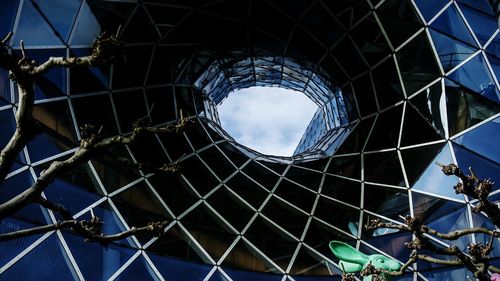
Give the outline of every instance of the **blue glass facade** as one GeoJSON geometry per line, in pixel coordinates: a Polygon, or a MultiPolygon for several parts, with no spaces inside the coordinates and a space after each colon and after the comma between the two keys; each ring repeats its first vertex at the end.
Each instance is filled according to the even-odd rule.
{"type": "MultiPolygon", "coordinates": [[[[0,2],[0,38],[12,31],[8,52],[20,54],[19,42],[23,39],[29,56],[41,62],[53,56],[88,55],[94,36],[105,30],[113,32],[121,25],[125,60],[111,66],[84,68],[55,68],[37,80],[34,116],[40,127],[39,134],[22,150],[0,190],[0,202],[4,202],[28,187],[53,160],[64,159],[77,148],[82,124],[102,125],[105,136],[130,133],[132,122],[148,114],[153,125],[171,124],[180,118],[180,111],[194,120],[196,125],[179,135],[151,135],[138,143],[109,150],[74,170],[58,177],[43,193],[49,200],[65,205],[77,219],[90,217],[91,210],[105,221],[103,232],[109,234],[143,225],[152,220],[169,220],[164,236],[137,235],[105,246],[87,242],[70,231],[56,231],[0,243],[0,280],[296,280],[341,280],[338,261],[328,248],[329,240],[342,240],[367,253],[383,253],[404,263],[410,254],[403,244],[411,239],[408,234],[391,231],[368,232],[360,227],[372,218],[400,223],[402,215],[420,216],[428,225],[442,232],[466,227],[493,226],[484,215],[471,212],[477,202],[453,192],[454,179],[443,176],[434,162],[473,166],[478,175],[499,182],[500,108],[499,104],[500,34],[488,0],[439,0],[295,1],[262,0],[242,1],[205,1],[4,0],[0,2]],[[294,157],[267,156],[240,147],[217,124],[216,105],[233,89],[258,85],[275,86],[302,90],[320,105],[294,157]],[[116,158],[160,166],[177,160],[183,168],[180,176],[149,173],[126,168],[116,158]]],[[[0,147],[4,147],[15,128],[18,89],[5,70],[0,69],[0,147]]],[[[37,205],[31,205],[0,222],[1,233],[58,222],[59,215],[37,205]]],[[[466,280],[473,275],[464,268],[445,268],[421,262],[397,280],[466,280]]],[[[485,235],[470,235],[452,243],[463,249],[470,242],[487,242],[485,235]]],[[[499,258],[499,241],[495,240],[492,257],[499,258]]],[[[498,202],[498,183],[490,199],[498,202]]]]}

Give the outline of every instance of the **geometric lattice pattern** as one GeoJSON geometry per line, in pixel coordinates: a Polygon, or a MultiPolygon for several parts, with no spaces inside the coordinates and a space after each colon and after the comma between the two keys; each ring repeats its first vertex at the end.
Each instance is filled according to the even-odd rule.
{"type": "MultiPolygon", "coordinates": [[[[13,52],[19,52],[19,41],[23,39],[30,56],[41,61],[51,56],[87,55],[94,37],[103,30],[115,31],[120,24],[125,45],[125,62],[102,68],[52,69],[37,82],[34,116],[45,129],[24,148],[0,192],[2,202],[29,186],[51,161],[64,158],[75,150],[80,137],[79,126],[90,123],[103,126],[105,135],[128,134],[132,122],[148,113],[155,126],[176,122],[181,109],[197,123],[181,135],[151,136],[136,144],[103,153],[79,168],[58,178],[43,194],[52,201],[64,204],[78,218],[89,218],[91,210],[105,221],[104,233],[114,233],[158,219],[171,221],[161,239],[142,234],[104,246],[87,243],[67,231],[57,231],[0,244],[0,280],[126,280],[340,280],[338,262],[328,249],[328,240],[342,240],[367,253],[383,253],[404,263],[409,254],[402,244],[411,238],[402,232],[362,231],[362,226],[370,217],[399,223],[404,215],[420,216],[430,226],[442,232],[459,228],[481,226],[493,227],[484,216],[470,212],[476,202],[453,192],[454,179],[443,176],[433,162],[456,163],[462,167],[473,166],[479,177],[490,177],[499,184],[500,109],[499,105],[500,35],[488,0],[353,0],[325,1],[245,0],[199,1],[9,0],[0,2],[0,35],[15,32],[9,43],[13,52]],[[202,94],[192,85],[214,61],[234,57],[286,57],[323,72],[341,88],[349,122],[349,134],[332,155],[312,160],[247,155],[206,124],[202,94]],[[146,174],[126,169],[116,161],[117,157],[158,165],[178,160],[183,168],[181,176],[146,174]]],[[[0,70],[0,147],[4,146],[14,128],[17,93],[5,70],[0,70]]],[[[37,206],[30,206],[0,222],[0,232],[56,222],[59,216],[37,206]]],[[[419,261],[413,271],[396,280],[466,280],[469,273],[463,268],[442,268],[419,261]]],[[[484,235],[470,235],[455,242],[462,249],[470,242],[486,241],[484,235]]],[[[500,257],[500,244],[495,240],[493,256],[500,257]]],[[[490,197],[496,202],[500,194],[496,189],[490,197]]]]}

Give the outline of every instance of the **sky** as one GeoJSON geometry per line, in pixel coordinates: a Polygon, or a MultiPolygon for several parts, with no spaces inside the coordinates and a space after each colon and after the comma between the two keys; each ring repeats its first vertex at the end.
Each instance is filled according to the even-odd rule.
{"type": "Polygon", "coordinates": [[[223,128],[227,132],[239,143],[265,154],[281,156],[291,156],[295,149],[313,116],[318,107],[306,95],[301,92],[274,87],[251,87],[232,92],[218,107],[219,117],[223,128]]]}

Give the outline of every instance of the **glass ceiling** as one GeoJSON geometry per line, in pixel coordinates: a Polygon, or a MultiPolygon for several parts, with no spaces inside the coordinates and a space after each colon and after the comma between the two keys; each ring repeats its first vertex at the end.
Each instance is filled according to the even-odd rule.
{"type": "MultiPolygon", "coordinates": [[[[119,280],[266,280],[287,281],[340,280],[338,262],[328,248],[328,242],[335,239],[346,242],[366,253],[382,253],[405,263],[409,254],[403,243],[411,239],[405,233],[364,232],[361,227],[371,217],[393,222],[408,214],[421,217],[426,223],[442,232],[465,227],[492,227],[484,216],[470,211],[476,203],[453,192],[454,179],[441,176],[435,162],[472,166],[480,177],[500,183],[499,124],[500,32],[487,0],[426,1],[370,0],[307,1],[257,0],[220,1],[170,0],[118,1],[86,0],[0,1],[0,36],[12,31],[15,35],[8,43],[12,52],[19,53],[19,40],[24,39],[29,56],[41,61],[51,56],[88,54],[94,36],[101,30],[114,31],[121,25],[125,62],[108,67],[53,69],[37,81],[35,115],[43,130],[22,152],[0,191],[2,201],[33,182],[52,160],[63,159],[77,147],[82,124],[102,125],[104,135],[126,134],[135,120],[148,114],[154,125],[172,124],[179,119],[181,110],[197,123],[181,135],[152,135],[131,146],[119,147],[97,157],[68,174],[62,175],[43,193],[49,200],[66,205],[76,218],[89,218],[91,209],[106,222],[103,231],[107,234],[163,219],[171,221],[161,239],[142,234],[104,246],[89,243],[67,231],[57,231],[0,244],[0,279],[119,280]],[[331,130],[331,137],[304,139],[305,150],[292,158],[272,157],[244,150],[218,127],[214,107],[233,89],[260,83],[299,89],[313,98],[322,109],[308,129],[315,136],[323,136],[323,125],[331,130]],[[139,172],[122,166],[116,157],[157,165],[177,161],[184,168],[179,176],[139,172]]],[[[13,132],[17,92],[6,71],[0,69],[0,148],[6,144],[6,136],[13,132]]],[[[1,232],[58,222],[58,215],[34,205],[0,222],[1,232]]],[[[466,280],[470,274],[465,268],[443,269],[421,262],[409,274],[393,280],[466,280]]],[[[469,241],[487,242],[483,235],[470,235],[455,243],[463,249],[469,241]]],[[[492,257],[500,258],[500,244],[495,240],[492,257]]],[[[496,184],[493,200],[500,195],[496,184]]]]}

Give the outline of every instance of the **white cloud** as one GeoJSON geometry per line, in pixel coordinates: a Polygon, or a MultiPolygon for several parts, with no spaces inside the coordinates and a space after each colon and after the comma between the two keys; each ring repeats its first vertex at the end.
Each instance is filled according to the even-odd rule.
{"type": "Polygon", "coordinates": [[[291,156],[295,149],[310,121],[318,107],[304,94],[300,92],[274,87],[252,87],[233,92],[218,106],[219,117],[223,128],[237,141],[242,144],[262,153],[267,154],[285,156],[291,156]]]}

